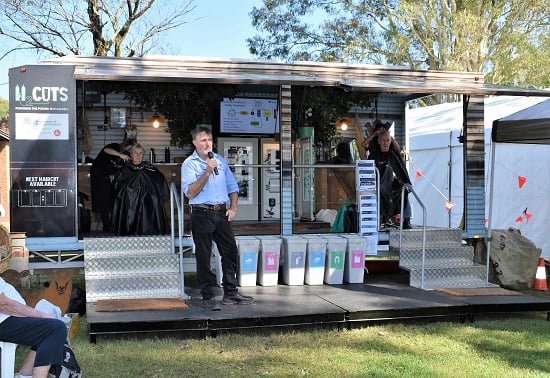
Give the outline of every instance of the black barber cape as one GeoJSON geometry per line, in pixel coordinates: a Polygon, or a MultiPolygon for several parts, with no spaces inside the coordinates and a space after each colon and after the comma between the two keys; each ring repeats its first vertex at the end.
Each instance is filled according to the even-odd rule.
{"type": "MultiPolygon", "coordinates": [[[[381,215],[390,217],[400,213],[401,197],[401,192],[402,186],[406,183],[411,184],[404,161],[397,152],[391,150],[385,153],[378,151],[376,153],[369,155],[369,159],[374,159],[377,167],[380,173],[380,189],[381,205],[380,207],[381,215]]],[[[405,195],[405,207],[409,199],[405,195]]]]}
{"type": "Polygon", "coordinates": [[[112,215],[112,231],[117,235],[159,235],[168,233],[168,222],[164,204],[169,198],[169,187],[163,174],[156,168],[150,165],[129,163],[123,166],[116,175],[113,182],[114,200],[112,215]]]}

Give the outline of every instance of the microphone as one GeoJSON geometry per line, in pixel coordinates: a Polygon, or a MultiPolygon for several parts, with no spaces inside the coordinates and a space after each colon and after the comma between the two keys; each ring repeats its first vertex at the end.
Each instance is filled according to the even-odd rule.
{"type": "MultiPolygon", "coordinates": [[[[207,154],[207,155],[209,159],[213,159],[214,157],[213,153],[211,152],[213,151],[209,151],[207,154]]],[[[217,167],[215,167],[214,170],[214,174],[217,175],[219,174],[217,167]]]]}

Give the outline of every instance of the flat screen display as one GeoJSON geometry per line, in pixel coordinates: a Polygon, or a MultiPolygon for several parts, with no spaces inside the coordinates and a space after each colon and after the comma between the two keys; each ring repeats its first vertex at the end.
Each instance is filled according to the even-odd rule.
{"type": "Polygon", "coordinates": [[[236,98],[232,99],[224,98],[220,107],[220,132],[233,135],[241,134],[246,135],[272,135],[279,132],[279,116],[278,101],[274,99],[266,99],[236,98]]]}

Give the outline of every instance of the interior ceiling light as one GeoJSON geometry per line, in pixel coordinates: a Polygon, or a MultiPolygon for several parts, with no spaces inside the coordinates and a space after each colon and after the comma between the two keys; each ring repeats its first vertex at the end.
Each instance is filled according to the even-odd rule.
{"type": "Polygon", "coordinates": [[[349,118],[339,118],[336,122],[336,126],[342,130],[342,131],[346,131],[348,128],[351,122],[349,118]]]}
{"type": "Polygon", "coordinates": [[[165,117],[162,115],[160,115],[156,110],[155,113],[147,118],[147,121],[152,123],[152,124],[154,128],[158,128],[159,127],[161,123],[165,121],[165,117]]]}

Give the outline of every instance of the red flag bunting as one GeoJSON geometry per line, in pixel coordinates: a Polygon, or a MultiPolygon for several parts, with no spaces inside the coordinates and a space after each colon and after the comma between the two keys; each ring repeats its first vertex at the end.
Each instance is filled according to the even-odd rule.
{"type": "Polygon", "coordinates": [[[446,200],[445,204],[445,208],[447,212],[448,211],[454,207],[456,205],[449,200],[446,200]]]}
{"type": "Polygon", "coordinates": [[[522,188],[526,182],[527,181],[526,177],[520,176],[518,176],[518,182],[519,188],[522,188]]]}
{"type": "Polygon", "coordinates": [[[522,222],[523,221],[523,217],[521,216],[520,216],[516,218],[515,222],[518,223],[522,222]]]}
{"type": "Polygon", "coordinates": [[[529,222],[530,218],[531,220],[532,214],[528,213],[527,213],[525,214],[526,222],[529,222]]]}
{"type": "Polygon", "coordinates": [[[418,179],[418,178],[423,176],[423,173],[421,171],[417,169],[416,172],[415,176],[415,180],[418,179]]]}

